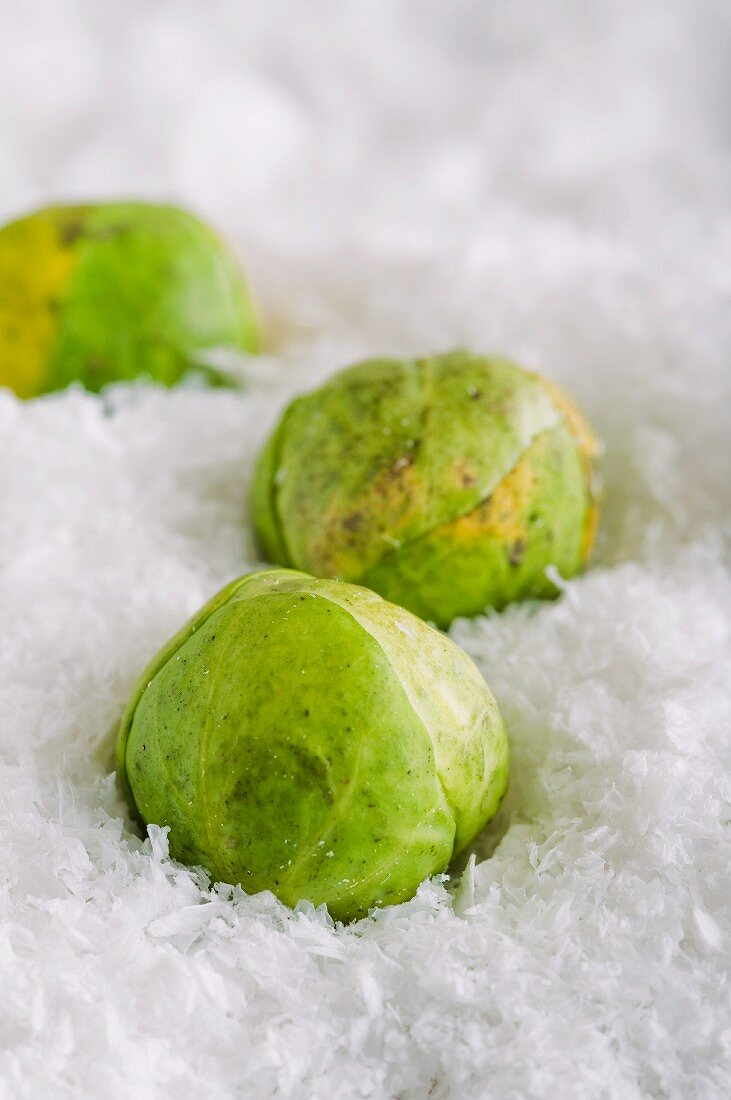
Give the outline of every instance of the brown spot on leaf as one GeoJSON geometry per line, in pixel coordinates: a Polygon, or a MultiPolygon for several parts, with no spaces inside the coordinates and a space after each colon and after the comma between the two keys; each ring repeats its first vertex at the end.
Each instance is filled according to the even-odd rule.
{"type": "Polygon", "coordinates": [[[510,550],[508,559],[511,566],[515,567],[519,566],[523,559],[525,553],[526,545],[525,540],[519,537],[513,545],[510,550]]]}
{"type": "Polygon", "coordinates": [[[63,223],[59,229],[59,235],[60,243],[65,247],[69,247],[75,243],[78,239],[84,235],[85,224],[82,218],[73,218],[63,223]]]}
{"type": "Polygon", "coordinates": [[[474,468],[465,458],[460,458],[455,461],[453,468],[455,484],[461,488],[473,488],[477,483],[477,474],[474,468]]]}
{"type": "Polygon", "coordinates": [[[349,514],[342,521],[342,527],[349,531],[355,531],[362,525],[364,517],[363,512],[359,510],[349,514]]]}

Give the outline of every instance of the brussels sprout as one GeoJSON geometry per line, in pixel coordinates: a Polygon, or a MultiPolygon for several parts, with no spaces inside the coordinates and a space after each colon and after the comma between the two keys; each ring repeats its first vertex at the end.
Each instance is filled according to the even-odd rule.
{"type": "Polygon", "coordinates": [[[347,920],[366,914],[371,907],[408,899],[426,876],[443,871],[495,813],[508,781],[508,750],[503,726],[494,698],[470,659],[444,635],[366,589],[289,570],[269,570],[241,577],[223,590],[159,653],[143,676],[122,720],[117,747],[117,769],[130,802],[142,822],[170,826],[170,851],[177,859],[208,868],[215,879],[240,884],[250,893],[268,889],[290,906],[303,899],[326,904],[333,918],[347,920]]]}
{"type": "Polygon", "coordinates": [[[516,598],[553,596],[558,591],[545,570],[551,564],[566,578],[579,571],[591,549],[597,515],[594,464],[596,446],[590,430],[575,406],[555,385],[502,359],[486,358],[463,351],[416,361],[371,360],[338,373],[316,391],[296,399],[284,413],[261,456],[255,474],[252,507],[261,550],[270,561],[369,586],[388,599],[445,628],[455,617],[475,615],[488,607],[501,608],[516,598]]]}
{"type": "Polygon", "coordinates": [[[221,347],[247,352],[257,349],[256,318],[241,273],[224,243],[200,220],[175,207],[131,202],[115,202],[93,205],[48,207],[0,228],[0,382],[27,399],[78,382],[94,392],[113,381],[146,376],[170,386],[191,369],[204,373],[213,381],[223,380],[205,365],[203,351],[221,347]]]}

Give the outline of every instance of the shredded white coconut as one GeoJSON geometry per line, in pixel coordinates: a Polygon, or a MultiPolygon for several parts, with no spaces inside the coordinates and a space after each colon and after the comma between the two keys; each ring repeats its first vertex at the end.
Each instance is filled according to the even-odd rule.
{"type": "Polygon", "coordinates": [[[131,194],[193,203],[232,239],[260,296],[268,339],[266,354],[248,366],[248,393],[118,388],[101,400],[76,391],[26,404],[0,393],[0,830],[0,1096],[11,1098],[398,1098],[405,1100],[720,1098],[731,1095],[729,1032],[729,610],[728,541],[729,276],[728,5],[721,0],[602,4],[397,0],[255,3],[0,3],[0,216],[64,197],[131,194]],[[130,829],[111,775],[113,732],[130,689],[155,650],[222,584],[257,563],[245,501],[254,457],[289,397],[362,355],[427,353],[457,346],[504,353],[566,385],[605,441],[605,511],[595,566],[554,604],[518,607],[452,629],[493,687],[511,732],[513,774],[508,798],[461,876],[424,883],[415,899],[344,930],[305,903],[293,914],[267,895],[252,897],[169,861],[164,829],[141,841],[130,829]]]}

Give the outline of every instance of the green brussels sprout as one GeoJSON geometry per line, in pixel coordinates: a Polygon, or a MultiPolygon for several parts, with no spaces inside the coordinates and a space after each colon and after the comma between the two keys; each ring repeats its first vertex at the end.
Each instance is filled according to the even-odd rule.
{"type": "Polygon", "coordinates": [[[258,342],[255,313],[241,273],[231,252],[209,227],[190,214],[174,207],[134,202],[113,202],[104,204],[48,207],[0,228],[0,385],[8,386],[27,399],[78,382],[94,392],[111,382],[145,376],[170,386],[191,369],[217,383],[227,379],[207,366],[204,353],[216,347],[253,352],[258,342]]]}
{"type": "Polygon", "coordinates": [[[231,583],[209,602],[153,660],[132,697],[120,726],[116,767],[131,806],[142,822],[169,826],[170,853],[181,861],[206,867],[215,879],[240,884],[250,893],[268,889],[290,906],[302,899],[327,904],[332,917],[345,921],[365,915],[371,907],[409,899],[423,878],[442,871],[494,815],[508,782],[508,749],[503,725],[492,694],[467,655],[445,636],[367,589],[277,568],[248,575],[231,583]]]}
{"type": "Polygon", "coordinates": [[[262,453],[254,477],[252,511],[261,551],[272,562],[364,585],[444,628],[457,616],[471,616],[521,597],[550,597],[559,592],[545,570],[552,565],[566,578],[580,570],[590,554],[597,516],[594,463],[596,448],[590,429],[572,402],[554,384],[507,361],[461,351],[422,360],[372,360],[339,372],[317,390],[296,399],[285,411],[262,453]]]}

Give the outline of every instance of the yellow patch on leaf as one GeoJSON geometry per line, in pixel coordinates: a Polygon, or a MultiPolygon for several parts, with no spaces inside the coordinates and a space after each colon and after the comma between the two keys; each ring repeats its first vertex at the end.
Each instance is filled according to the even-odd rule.
{"type": "Polygon", "coordinates": [[[76,249],[62,245],[57,223],[49,216],[34,216],[7,227],[0,234],[0,385],[6,385],[22,398],[30,398],[44,391],[46,380],[46,370],[50,352],[58,331],[58,310],[68,286],[76,261],[76,249]]]}
{"type": "Polygon", "coordinates": [[[596,461],[599,449],[597,441],[586,420],[572,399],[555,383],[545,378],[540,379],[555,405],[564,418],[578,445],[584,468],[589,499],[581,549],[582,559],[585,563],[591,554],[595,541],[599,516],[598,498],[599,494],[599,482],[596,467],[596,461]]]}
{"type": "Polygon", "coordinates": [[[360,577],[365,569],[379,560],[385,552],[398,548],[401,542],[411,537],[422,521],[427,504],[425,479],[414,467],[414,456],[410,450],[400,455],[371,482],[362,497],[350,499],[345,510],[341,500],[335,500],[318,520],[316,537],[311,542],[308,553],[308,567],[319,575],[334,576],[347,580],[360,577]]]}
{"type": "Polygon", "coordinates": [[[451,529],[454,538],[460,541],[471,541],[489,535],[509,546],[526,539],[528,534],[523,519],[536,484],[536,476],[529,457],[524,455],[493,491],[489,498],[474,509],[445,526],[442,530],[451,529]]]}
{"type": "Polygon", "coordinates": [[[597,441],[584,417],[572,399],[558,386],[553,382],[545,378],[541,378],[541,382],[551,398],[554,404],[565,420],[576,441],[585,464],[590,467],[593,463],[597,455],[598,449],[597,441]]]}

